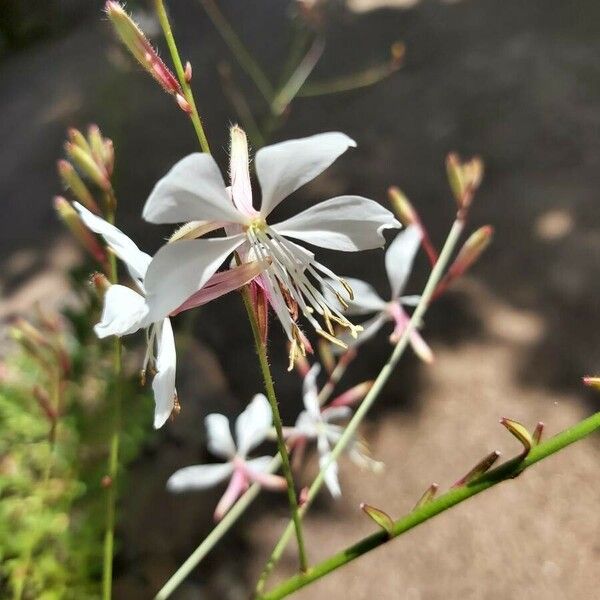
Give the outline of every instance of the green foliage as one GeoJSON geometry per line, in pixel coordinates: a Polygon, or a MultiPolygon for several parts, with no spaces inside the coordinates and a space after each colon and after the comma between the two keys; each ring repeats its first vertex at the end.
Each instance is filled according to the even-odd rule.
{"type": "MultiPolygon", "coordinates": [[[[102,486],[108,451],[107,444],[110,426],[111,395],[116,383],[111,370],[111,344],[98,342],[89,325],[95,321],[97,306],[86,286],[78,279],[74,285],[79,294],[83,308],[65,315],[59,332],[45,331],[43,325],[36,325],[53,346],[62,348],[68,357],[67,368],[61,370],[58,359],[51,361],[52,352],[45,352],[45,364],[25,345],[11,354],[3,366],[3,379],[0,383],[0,597],[22,599],[92,599],[100,596],[100,580],[105,513],[105,491],[102,486]],[[34,393],[36,386],[46,393],[51,407],[57,408],[58,418],[53,422],[34,393]]],[[[128,410],[124,416],[121,467],[135,458],[151,428],[153,403],[146,393],[140,389],[136,374],[129,374],[122,383],[128,410]]],[[[34,350],[42,352],[39,343],[34,350]]]]}

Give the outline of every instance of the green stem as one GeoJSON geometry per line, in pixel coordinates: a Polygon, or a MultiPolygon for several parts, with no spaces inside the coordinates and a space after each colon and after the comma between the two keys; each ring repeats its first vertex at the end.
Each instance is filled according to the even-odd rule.
{"type": "MultiPolygon", "coordinates": [[[[465,222],[457,218],[453,224],[439,257],[431,272],[418,304],[408,324],[393,350],[389,359],[382,369],[339,440],[333,449],[328,463],[323,466],[309,489],[307,498],[299,514],[303,516],[322,487],[326,470],[340,455],[354,437],[359,426],[387,382],[408,344],[411,332],[417,327],[426,311],[433,293],[445,270],[447,264],[461,235],[465,222]]],[[[261,595],[269,575],[281,557],[293,531],[293,526],[289,523],[274,549],[259,579],[256,589],[257,593],[261,595]]]]}
{"type": "Polygon", "coordinates": [[[197,135],[202,151],[206,153],[210,153],[210,149],[196,105],[191,88],[185,77],[185,71],[176,44],[163,0],[155,0],[156,11],[166,40],[183,94],[191,109],[190,117],[197,135]]]}
{"type": "Polygon", "coordinates": [[[213,0],[199,0],[203,8],[211,20],[213,24],[229,48],[232,54],[238,63],[251,79],[268,104],[271,103],[274,93],[273,86],[258,63],[252,56],[237,34],[213,0]]]}
{"type": "MultiPolygon", "coordinates": [[[[122,350],[120,338],[115,337],[113,348],[113,363],[114,381],[112,427],[112,431],[110,439],[107,478],[105,531],[103,556],[102,595],[103,600],[110,600],[112,596],[112,580],[114,545],[114,534],[116,515],[117,481],[119,462],[119,455],[121,420],[121,382],[122,350]]],[[[110,253],[110,280],[112,284],[118,283],[118,272],[115,254],[110,253]]],[[[114,223],[114,211],[108,214],[109,222],[114,223]]]]}
{"type": "Polygon", "coordinates": [[[529,467],[589,435],[600,427],[600,411],[533,448],[525,458],[518,457],[503,464],[464,486],[454,489],[416,509],[394,522],[391,534],[383,530],[369,536],[309,569],[307,573],[296,575],[285,581],[267,594],[260,596],[260,600],[276,600],[286,597],[297,590],[354,560],[364,554],[417,526],[460,503],[508,479],[516,477],[529,467]]]}
{"type": "Polygon", "coordinates": [[[262,340],[258,325],[252,305],[248,288],[244,287],[241,292],[251,326],[255,345],[265,386],[266,393],[273,415],[273,423],[276,431],[278,448],[282,464],[282,468],[287,484],[288,499],[292,515],[292,528],[295,532],[297,540],[300,568],[303,573],[307,568],[307,561],[299,509],[294,482],[283,432],[283,427],[276,397],[265,345],[262,340]]]}

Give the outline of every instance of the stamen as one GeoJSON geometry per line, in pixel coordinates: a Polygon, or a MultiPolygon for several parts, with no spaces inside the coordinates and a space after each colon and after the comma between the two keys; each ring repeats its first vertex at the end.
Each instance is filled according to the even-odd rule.
{"type": "Polygon", "coordinates": [[[316,329],[316,333],[320,335],[332,343],[344,349],[347,349],[348,347],[345,343],[340,340],[333,335],[331,335],[325,331],[321,329],[316,329]]]}

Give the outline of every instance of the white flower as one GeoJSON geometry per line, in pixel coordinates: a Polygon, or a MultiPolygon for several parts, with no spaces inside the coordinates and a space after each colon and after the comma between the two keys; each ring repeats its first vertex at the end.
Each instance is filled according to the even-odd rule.
{"type": "Polygon", "coordinates": [[[272,415],[269,403],[264,395],[258,393],[249,405],[237,418],[235,425],[237,446],[232,439],[228,418],[223,415],[215,413],[208,415],[205,420],[208,438],[208,448],[212,454],[227,460],[223,463],[188,466],[175,472],[168,480],[167,487],[171,492],[205,489],[213,486],[230,477],[230,482],[215,511],[215,519],[221,519],[237,499],[248,487],[254,481],[269,489],[281,490],[286,488],[285,478],[269,473],[269,466],[272,460],[269,455],[247,460],[247,454],[266,439],[272,426],[272,415]]]}
{"type": "MultiPolygon", "coordinates": [[[[317,377],[320,371],[320,364],[314,364],[305,376],[303,383],[303,399],[305,410],[300,413],[293,428],[285,428],[285,435],[294,450],[302,452],[306,441],[316,439],[320,468],[324,468],[329,462],[331,455],[331,448],[337,444],[345,428],[333,422],[348,419],[352,414],[352,410],[348,404],[356,401],[360,398],[352,390],[349,394],[343,394],[336,399],[332,401],[330,405],[324,408],[320,406],[318,396],[317,377]]],[[[378,471],[382,465],[371,459],[366,453],[366,447],[359,439],[353,439],[347,447],[347,451],[352,460],[361,466],[366,466],[378,471]]],[[[339,497],[341,493],[338,477],[338,465],[334,460],[325,471],[324,480],[332,496],[339,497]]],[[[365,395],[361,393],[360,400],[365,395]]]]}
{"type": "MultiPolygon", "coordinates": [[[[176,352],[173,332],[170,320],[166,314],[160,315],[154,321],[150,319],[146,302],[145,279],[148,266],[152,260],[149,255],[141,251],[133,241],[116,227],[94,214],[78,203],[73,203],[82,220],[89,229],[102,236],[115,255],[125,263],[138,291],[122,285],[116,284],[110,286],[105,295],[101,321],[93,328],[100,339],[112,335],[121,336],[133,333],[141,329],[146,329],[147,348],[142,370],[142,380],[148,370],[155,372],[152,384],[155,402],[154,428],[160,428],[166,422],[174,407],[177,395],[175,385],[176,361],[176,352]]],[[[256,275],[262,267],[255,262],[237,269],[233,269],[214,275],[204,288],[189,298],[176,312],[204,303],[243,285],[256,275]]]]}
{"type": "Polygon", "coordinates": [[[355,338],[357,330],[334,305],[346,305],[340,293],[334,303],[328,301],[319,288],[326,277],[340,281],[329,269],[315,260],[314,255],[289,239],[295,238],[320,247],[344,251],[364,250],[384,246],[382,230],[401,226],[390,212],[375,202],[358,196],[342,196],[325,201],[275,225],[267,224],[268,217],[282,200],[326,169],[340,154],[356,143],[344,134],[332,132],[280,143],[260,149],[256,154],[255,165],[262,192],[261,210],[254,209],[249,170],[248,148],[244,132],[236,125],[231,131],[230,188],[226,187],[217,165],[211,155],[194,153],[179,161],[155,187],[144,206],[143,217],[151,223],[177,223],[191,221],[190,228],[202,233],[225,226],[226,237],[207,239],[188,239],[169,244],[159,250],[148,269],[145,283],[150,314],[167,314],[203,285],[230,253],[237,251],[243,260],[261,259],[269,264],[259,279],[292,345],[292,353],[304,350],[304,340],[295,321],[295,312],[299,309],[319,334],[332,339],[334,322],[348,328],[355,338]],[[326,329],[316,319],[320,316],[326,329]]]}
{"type": "MultiPolygon", "coordinates": [[[[345,279],[354,291],[354,299],[348,303],[347,314],[352,315],[377,314],[363,324],[363,330],[354,344],[359,344],[370,338],[387,322],[391,321],[396,325],[390,337],[391,342],[396,342],[404,331],[410,320],[402,305],[413,306],[419,303],[420,296],[401,296],[411,271],[413,263],[421,241],[420,229],[415,225],[411,225],[402,232],[398,234],[387,250],[385,258],[385,264],[391,291],[391,297],[389,301],[383,300],[371,285],[361,280],[349,277],[345,279]]],[[[426,362],[431,362],[433,358],[433,353],[416,328],[410,335],[410,342],[416,354],[426,362]]],[[[324,289],[325,295],[330,295],[329,290],[324,289]]]]}

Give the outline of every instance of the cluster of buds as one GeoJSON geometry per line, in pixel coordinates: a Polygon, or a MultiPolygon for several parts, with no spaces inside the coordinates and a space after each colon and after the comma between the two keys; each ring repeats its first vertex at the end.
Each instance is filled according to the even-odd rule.
{"type": "MultiPolygon", "coordinates": [[[[476,157],[462,163],[457,154],[449,154],[446,160],[447,172],[450,185],[459,207],[458,218],[464,220],[483,176],[483,163],[480,158],[476,157]]],[[[492,226],[486,225],[481,227],[471,234],[464,244],[442,280],[438,285],[433,296],[433,300],[442,295],[453,282],[465,274],[477,261],[492,241],[494,230],[492,226]]],[[[417,226],[421,234],[421,245],[433,267],[436,263],[439,255],[419,214],[405,194],[397,186],[393,186],[388,189],[388,198],[397,217],[404,227],[417,226]]]]}
{"type": "Polygon", "coordinates": [[[46,385],[35,384],[30,392],[51,426],[51,436],[55,429],[56,423],[60,415],[60,401],[66,382],[71,370],[71,361],[68,350],[65,344],[63,332],[58,317],[46,314],[38,305],[37,310],[37,321],[35,325],[29,321],[19,317],[15,319],[10,330],[10,337],[20,345],[23,350],[40,368],[45,375],[46,385]]]}
{"type": "MultiPolygon", "coordinates": [[[[176,77],[159,56],[157,51],[152,45],[139,27],[119,2],[109,0],[105,6],[105,11],[113,26],[118,37],[131,54],[138,62],[162,88],[166,92],[174,97],[178,105],[185,113],[190,114],[193,110],[185,97],[181,86],[176,77]]],[[[188,62],[185,67],[185,79],[188,84],[192,76],[192,65],[188,62]]]]}
{"type": "MultiPolygon", "coordinates": [[[[72,197],[96,215],[111,216],[116,208],[116,200],[113,190],[111,180],[114,168],[114,148],[112,140],[103,137],[97,125],[93,124],[88,127],[87,136],[75,128],[68,129],[68,138],[64,145],[67,159],[60,159],[57,163],[58,173],[65,189],[70,191],[72,197]],[[99,195],[102,202],[96,201],[99,195]]],[[[59,217],[79,242],[105,272],[108,268],[108,256],[105,248],[94,234],[85,226],[77,212],[65,197],[57,196],[54,200],[54,207],[59,217]]]]}

